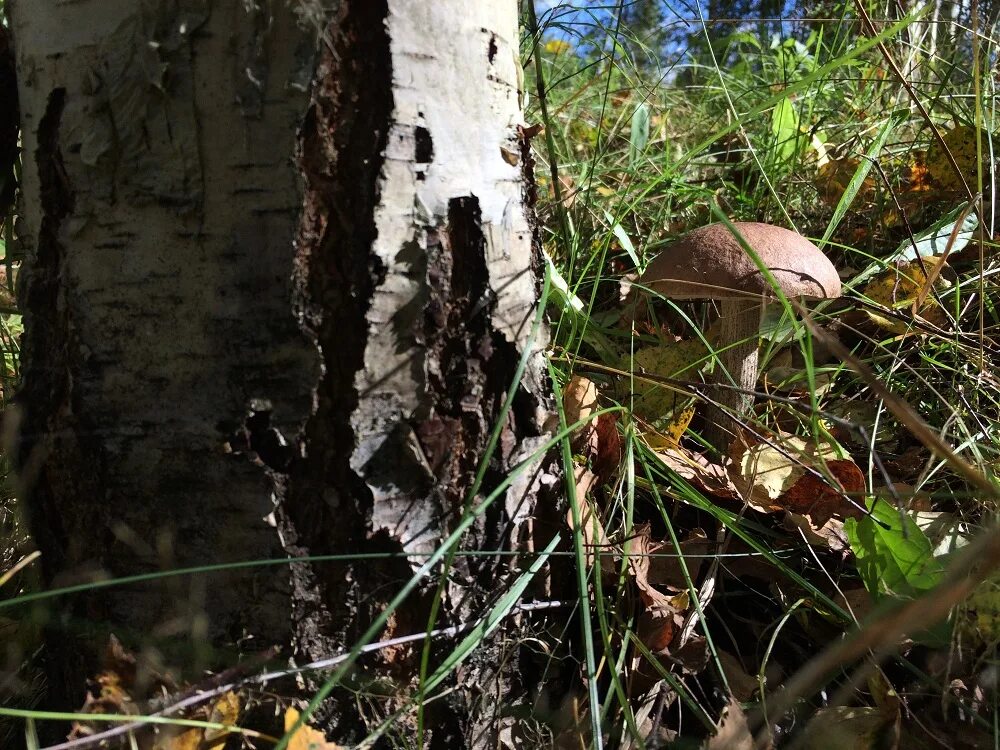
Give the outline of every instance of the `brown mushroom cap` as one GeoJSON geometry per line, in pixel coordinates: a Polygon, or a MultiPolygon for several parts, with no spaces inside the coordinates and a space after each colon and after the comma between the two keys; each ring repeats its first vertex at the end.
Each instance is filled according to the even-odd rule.
{"type": "MultiPolygon", "coordinates": [[[[667,248],[651,262],[639,283],[673,299],[733,299],[755,297],[775,297],[774,291],[757,266],[725,224],[717,223],[694,230],[667,248]]],[[[841,282],[836,270],[821,250],[801,235],[779,226],[749,222],[735,222],[734,226],[771,272],[788,297],[834,298],[841,296],[841,282]]]]}

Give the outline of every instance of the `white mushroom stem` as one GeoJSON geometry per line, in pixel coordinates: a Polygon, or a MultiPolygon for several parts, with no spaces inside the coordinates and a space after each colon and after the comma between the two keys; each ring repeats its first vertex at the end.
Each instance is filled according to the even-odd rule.
{"type": "Polygon", "coordinates": [[[752,392],[756,389],[758,370],[758,355],[760,323],[763,310],[763,300],[734,299],[720,301],[720,334],[717,347],[726,349],[719,354],[719,360],[713,372],[712,382],[731,387],[712,389],[706,394],[719,405],[711,405],[707,411],[704,438],[725,455],[731,441],[738,433],[738,426],[750,413],[753,401],[752,392]]]}

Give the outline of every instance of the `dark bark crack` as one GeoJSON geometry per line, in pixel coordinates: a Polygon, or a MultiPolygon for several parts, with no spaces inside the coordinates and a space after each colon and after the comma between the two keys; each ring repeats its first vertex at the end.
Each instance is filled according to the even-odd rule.
{"type": "MultiPolygon", "coordinates": [[[[102,563],[101,548],[82,548],[78,539],[71,538],[65,529],[79,528],[83,520],[72,516],[101,506],[99,500],[83,508],[71,501],[81,495],[100,498],[104,463],[97,449],[77,438],[94,433],[91,426],[83,423],[74,400],[73,384],[86,362],[74,335],[64,265],[66,250],[60,239],[62,225],[73,212],[74,196],[63,161],[60,133],[67,91],[58,87],[50,93],[45,113],[39,122],[35,158],[40,186],[41,220],[35,249],[19,279],[19,300],[24,313],[25,332],[22,341],[23,382],[15,400],[22,414],[17,451],[19,496],[23,498],[31,532],[42,553],[42,575],[49,584],[60,574],[79,574],[85,560],[89,570],[102,563]]],[[[99,597],[83,596],[59,600],[60,614],[50,620],[53,633],[47,655],[51,704],[68,708],[77,706],[84,678],[96,664],[84,662],[84,655],[94,653],[93,649],[75,647],[76,632],[61,630],[64,617],[102,618],[99,597]]],[[[86,522],[98,528],[109,528],[105,518],[91,517],[86,522]]]]}
{"type": "MultiPolygon", "coordinates": [[[[434,493],[453,523],[461,516],[494,423],[517,367],[518,353],[515,347],[493,328],[492,316],[496,302],[486,261],[486,245],[479,202],[475,196],[463,196],[450,200],[447,224],[437,243],[428,243],[427,286],[429,291],[423,324],[429,412],[415,429],[436,478],[434,493]]],[[[509,461],[520,436],[534,434],[528,419],[523,426],[516,422],[524,394],[520,394],[506,419],[495,454],[488,457],[489,464],[479,496],[485,496],[500,483],[510,467],[509,461]]],[[[498,577],[497,560],[486,557],[460,558],[455,564],[466,588],[465,600],[476,601],[495,586],[498,577]]],[[[495,502],[471,532],[465,546],[484,550],[508,547],[503,504],[495,502]]],[[[464,617],[462,601],[451,604],[464,617]]]]}
{"type": "MultiPolygon", "coordinates": [[[[297,305],[302,325],[321,352],[324,370],[316,390],[316,408],[301,437],[303,455],[290,464],[278,516],[286,549],[292,556],[399,551],[399,543],[371,534],[372,496],[367,486],[350,465],[355,439],[350,420],[359,403],[354,377],[364,366],[370,299],[386,273],[370,250],[377,236],[374,214],[380,198],[379,184],[393,105],[391,59],[386,24],[387,0],[355,0],[343,2],[328,28],[314,80],[312,102],[299,135],[299,163],[306,183],[297,244],[296,275],[297,305]]],[[[406,567],[405,561],[368,564],[292,565],[292,580],[297,649],[301,657],[315,659],[357,639],[381,601],[371,599],[368,585],[382,577],[397,578],[406,567]]],[[[316,718],[323,723],[337,726],[339,736],[348,737],[365,732],[348,699],[330,701],[316,718]]]]}

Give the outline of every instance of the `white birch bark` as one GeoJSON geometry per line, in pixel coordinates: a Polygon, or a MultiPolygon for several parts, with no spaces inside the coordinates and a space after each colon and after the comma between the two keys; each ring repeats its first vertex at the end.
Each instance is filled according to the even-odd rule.
{"type": "MultiPolygon", "coordinates": [[[[484,495],[542,441],[544,331],[529,343],[538,291],[520,105],[516,2],[343,0],[327,18],[304,4],[234,0],[16,0],[10,7],[20,79],[24,157],[21,237],[27,253],[19,297],[26,310],[20,460],[32,528],[52,584],[96,573],[118,575],[237,560],[354,552],[428,553],[455,527],[480,461],[488,461],[484,495]],[[486,456],[487,441],[522,355],[529,348],[528,367],[494,453],[486,456]]],[[[381,563],[291,566],[291,582],[275,568],[111,589],[64,603],[52,637],[53,682],[64,690],[52,703],[75,709],[108,632],[113,631],[131,648],[156,647],[171,664],[193,670],[219,663],[219,656],[181,662],[193,648],[294,643],[296,658],[314,661],[348,645],[414,571],[404,555],[381,563]],[[93,632],[74,631],[73,620],[90,619],[93,632]]],[[[483,738],[500,725],[486,690],[516,690],[518,681],[487,647],[463,675],[452,731],[483,738]]],[[[515,547],[547,476],[540,469],[523,480],[476,526],[467,543],[487,550],[515,547]]],[[[471,618],[502,584],[507,567],[490,558],[460,559],[448,582],[442,621],[471,618]]],[[[395,635],[421,631],[435,589],[432,582],[391,620],[395,635]]],[[[349,692],[325,710],[326,725],[346,738],[365,732],[349,692]]],[[[412,687],[413,653],[372,665],[401,681],[399,698],[412,687]]]]}

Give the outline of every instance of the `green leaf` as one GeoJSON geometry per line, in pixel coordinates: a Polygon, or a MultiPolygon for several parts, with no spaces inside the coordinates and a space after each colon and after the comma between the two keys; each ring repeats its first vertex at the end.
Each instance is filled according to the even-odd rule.
{"type": "Polygon", "coordinates": [[[824,244],[830,239],[851,206],[885,144],[889,136],[900,122],[894,117],[890,117],[885,120],[881,129],[866,154],[866,158],[861,160],[855,173],[850,180],[835,209],[820,244],[824,244]]]}
{"type": "Polygon", "coordinates": [[[640,260],[632,242],[625,230],[614,218],[609,212],[605,211],[605,217],[610,225],[614,235],[618,240],[622,247],[630,257],[637,268],[641,268],[640,260]]]}
{"type": "Polygon", "coordinates": [[[848,519],[845,523],[845,531],[856,558],[858,570],[866,587],[876,598],[888,596],[911,598],[928,591],[940,583],[944,574],[944,567],[939,559],[935,557],[933,545],[915,521],[904,512],[900,511],[884,500],[876,499],[871,506],[871,515],[858,519],[848,519]]]}
{"type": "Polygon", "coordinates": [[[784,98],[777,103],[772,113],[771,129],[775,139],[775,153],[780,161],[786,161],[792,158],[795,154],[799,129],[798,122],[798,116],[793,104],[789,98],[784,98]]]}
{"type": "Polygon", "coordinates": [[[650,128],[650,110],[648,105],[644,102],[639,104],[632,116],[629,149],[629,165],[634,166],[645,150],[649,140],[650,128]]]}

